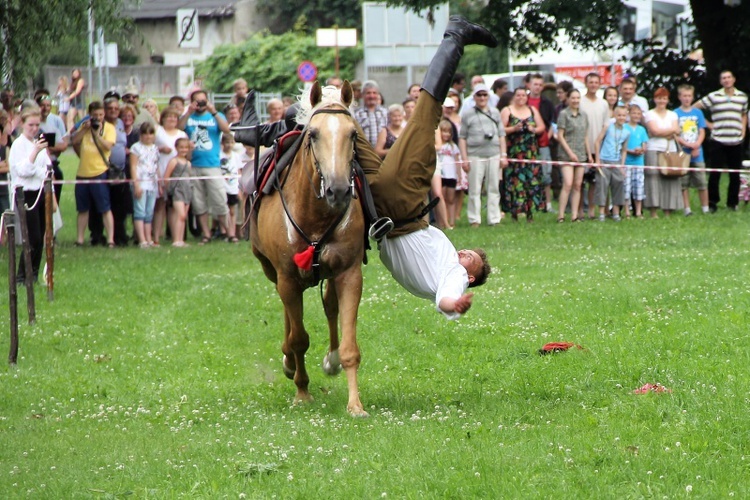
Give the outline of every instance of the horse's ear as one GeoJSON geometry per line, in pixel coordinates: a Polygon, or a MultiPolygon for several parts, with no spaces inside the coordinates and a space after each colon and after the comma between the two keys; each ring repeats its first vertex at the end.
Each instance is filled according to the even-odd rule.
{"type": "Polygon", "coordinates": [[[310,98],[311,106],[314,107],[320,102],[322,97],[322,93],[320,85],[318,81],[316,80],[313,85],[310,92],[310,98]]]}
{"type": "Polygon", "coordinates": [[[341,93],[341,101],[344,106],[349,107],[352,101],[353,97],[353,90],[349,81],[345,80],[342,86],[341,93]]]}

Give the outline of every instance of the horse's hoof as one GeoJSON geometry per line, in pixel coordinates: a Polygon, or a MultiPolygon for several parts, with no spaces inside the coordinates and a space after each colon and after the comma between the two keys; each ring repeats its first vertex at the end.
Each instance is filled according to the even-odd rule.
{"type": "Polygon", "coordinates": [[[352,417],[357,418],[368,418],[369,414],[360,406],[355,406],[357,407],[348,408],[348,411],[352,417]]]}
{"type": "Polygon", "coordinates": [[[309,392],[305,391],[298,391],[295,397],[294,402],[295,405],[302,405],[310,403],[314,401],[314,399],[309,392]]]}
{"type": "Polygon", "coordinates": [[[338,350],[333,351],[329,352],[324,356],[322,363],[322,368],[325,373],[330,376],[334,376],[339,374],[341,372],[342,368],[340,361],[338,350]]]}
{"type": "Polygon", "coordinates": [[[285,376],[291,380],[295,379],[294,378],[295,372],[297,370],[291,369],[287,366],[287,357],[285,354],[282,361],[283,371],[285,375],[285,376]]]}

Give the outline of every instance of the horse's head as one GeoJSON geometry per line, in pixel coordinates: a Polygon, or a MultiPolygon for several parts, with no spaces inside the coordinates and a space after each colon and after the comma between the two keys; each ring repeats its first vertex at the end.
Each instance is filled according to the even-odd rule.
{"type": "Polygon", "coordinates": [[[313,85],[310,95],[310,102],[313,108],[307,126],[307,148],[314,162],[315,173],[319,178],[321,189],[320,193],[332,208],[339,211],[346,209],[352,197],[353,185],[353,174],[354,148],[357,134],[355,122],[348,109],[352,99],[352,88],[348,81],[345,81],[340,93],[340,99],[335,99],[338,92],[328,87],[323,90],[317,82],[313,85]]]}

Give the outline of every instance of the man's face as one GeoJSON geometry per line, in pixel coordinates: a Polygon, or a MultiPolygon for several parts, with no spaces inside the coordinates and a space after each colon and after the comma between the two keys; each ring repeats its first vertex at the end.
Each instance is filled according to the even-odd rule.
{"type": "Polygon", "coordinates": [[[639,123],[642,121],[643,113],[640,107],[636,105],[631,107],[629,111],[629,115],[631,122],[635,123],[639,123]]]}
{"type": "Polygon", "coordinates": [[[374,88],[370,87],[364,91],[364,102],[365,106],[369,108],[373,108],[379,105],[380,99],[380,95],[378,90],[374,88]]]}
{"type": "Polygon", "coordinates": [[[132,94],[128,94],[123,96],[122,97],[123,102],[134,105],[137,105],[139,99],[139,95],[132,94]]]}
{"type": "Polygon", "coordinates": [[[483,266],[482,260],[478,253],[472,250],[464,249],[458,251],[459,262],[466,270],[469,277],[469,281],[470,283],[474,281],[475,277],[481,273],[483,266]]]}
{"type": "Polygon", "coordinates": [[[595,77],[590,77],[586,79],[586,87],[588,92],[591,93],[596,93],[597,89],[598,91],[600,87],[600,78],[597,76],[593,76],[595,77]]]}
{"type": "Polygon", "coordinates": [[[614,117],[617,125],[622,125],[627,121],[628,113],[625,108],[619,107],[615,110],[614,117]]]}
{"type": "Polygon", "coordinates": [[[38,101],[42,117],[44,120],[50,114],[51,110],[51,100],[49,95],[42,95],[36,100],[38,101]]]}
{"type": "Polygon", "coordinates": [[[480,76],[477,75],[477,76],[472,77],[471,82],[472,89],[476,87],[476,85],[484,83],[484,79],[480,76]]]}
{"type": "Polygon", "coordinates": [[[105,120],[111,123],[116,123],[117,119],[119,118],[120,108],[119,102],[117,100],[113,100],[110,102],[105,103],[105,120]]]}
{"type": "Polygon", "coordinates": [[[474,94],[475,104],[479,109],[483,109],[487,108],[489,96],[488,92],[485,91],[481,91],[474,94]]]}
{"type": "Polygon", "coordinates": [[[329,80],[328,84],[337,88],[338,89],[342,88],[343,83],[341,79],[337,77],[334,77],[329,80]]]}
{"type": "Polygon", "coordinates": [[[105,110],[100,108],[93,111],[90,115],[91,119],[99,121],[100,123],[104,120],[105,116],[105,110]]]}
{"type": "Polygon", "coordinates": [[[207,95],[203,92],[197,92],[192,95],[191,101],[195,103],[198,112],[201,113],[205,111],[207,107],[207,95]]]}
{"type": "Polygon", "coordinates": [[[536,97],[540,96],[544,86],[544,81],[540,78],[531,78],[529,89],[533,97],[536,97]]]}
{"type": "Polygon", "coordinates": [[[635,94],[635,85],[629,82],[623,82],[620,87],[620,93],[621,97],[624,101],[628,102],[632,99],[635,94]]]}
{"type": "Polygon", "coordinates": [[[465,80],[461,80],[461,81],[454,84],[453,83],[453,88],[457,90],[460,93],[458,94],[462,94],[465,88],[465,80]]]}
{"type": "Polygon", "coordinates": [[[728,89],[734,87],[736,80],[734,76],[731,72],[727,71],[720,74],[720,82],[723,88],[728,89]]]}

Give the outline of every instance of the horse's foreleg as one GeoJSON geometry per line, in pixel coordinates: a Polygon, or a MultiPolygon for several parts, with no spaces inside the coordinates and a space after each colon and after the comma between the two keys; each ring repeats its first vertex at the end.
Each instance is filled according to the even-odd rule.
{"type": "Polygon", "coordinates": [[[336,293],[335,281],[328,279],[324,299],[324,308],[328,323],[330,343],[329,344],[329,349],[323,359],[322,366],[325,373],[332,376],[340,373],[341,369],[341,365],[339,357],[338,319],[339,311],[338,299],[336,293]]]}
{"type": "Polygon", "coordinates": [[[338,299],[342,338],[339,350],[341,364],[347,376],[348,390],[348,410],[352,416],[364,417],[368,416],[364,409],[359,396],[357,373],[361,358],[356,338],[357,315],[362,292],[362,275],[360,266],[356,265],[340,275],[335,280],[336,295],[338,299]]]}
{"type": "Polygon", "coordinates": [[[304,402],[311,401],[312,397],[308,391],[309,378],[305,368],[305,354],[309,347],[309,336],[304,327],[303,320],[303,291],[297,283],[279,275],[277,290],[284,305],[286,318],[285,329],[285,337],[282,349],[285,355],[284,365],[285,371],[290,370],[294,367],[294,381],[297,388],[295,402],[304,402]]]}

